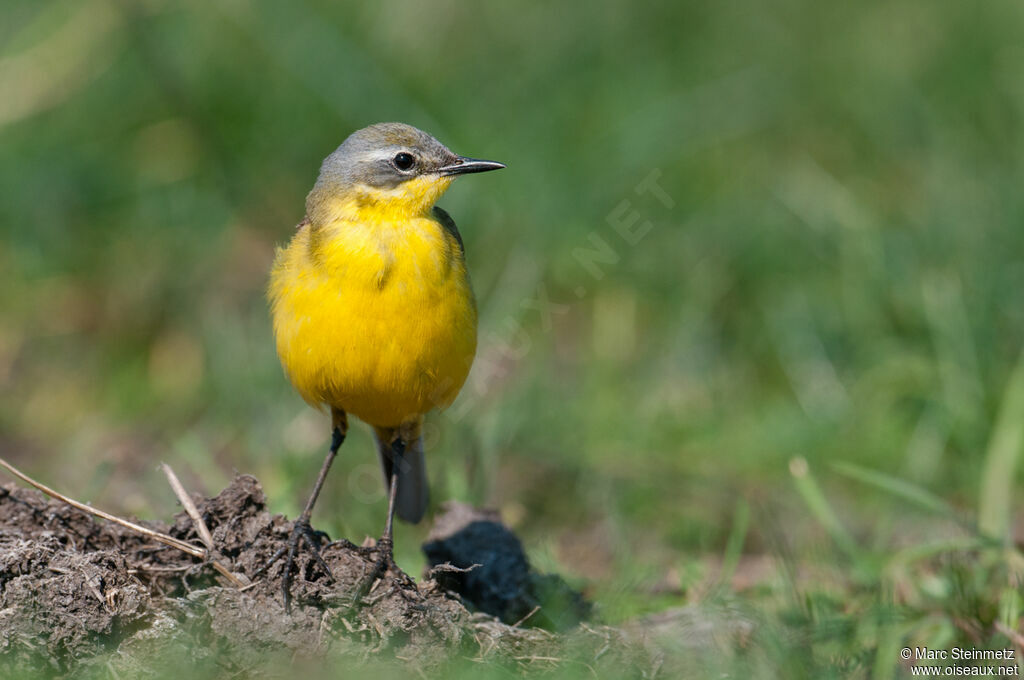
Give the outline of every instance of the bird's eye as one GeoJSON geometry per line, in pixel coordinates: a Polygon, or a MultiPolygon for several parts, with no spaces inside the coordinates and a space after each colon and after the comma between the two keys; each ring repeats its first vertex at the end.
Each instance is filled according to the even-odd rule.
{"type": "Polygon", "coordinates": [[[393,159],[394,166],[402,171],[406,171],[412,168],[416,161],[415,157],[411,154],[404,152],[400,152],[393,159]]]}

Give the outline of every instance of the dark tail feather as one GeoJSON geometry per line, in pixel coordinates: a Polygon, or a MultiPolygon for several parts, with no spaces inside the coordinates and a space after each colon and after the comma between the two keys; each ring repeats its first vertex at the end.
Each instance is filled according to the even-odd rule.
{"type": "MultiPolygon", "coordinates": [[[[417,437],[407,444],[398,471],[398,481],[396,503],[396,514],[404,521],[415,524],[419,522],[425,514],[429,500],[429,491],[426,472],[424,451],[421,438],[417,437]]],[[[393,451],[390,443],[394,435],[394,430],[383,428],[375,428],[375,435],[385,483],[385,489],[389,488],[393,462],[393,451]]]]}

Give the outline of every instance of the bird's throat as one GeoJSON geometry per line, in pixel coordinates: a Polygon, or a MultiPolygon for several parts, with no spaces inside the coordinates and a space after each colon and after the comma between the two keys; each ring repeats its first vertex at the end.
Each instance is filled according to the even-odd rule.
{"type": "Polygon", "coordinates": [[[357,222],[367,224],[390,223],[428,216],[433,206],[451,184],[453,177],[427,175],[410,179],[392,188],[383,188],[360,184],[353,185],[342,192],[324,191],[310,195],[307,207],[314,224],[326,225],[338,221],[357,222]]]}

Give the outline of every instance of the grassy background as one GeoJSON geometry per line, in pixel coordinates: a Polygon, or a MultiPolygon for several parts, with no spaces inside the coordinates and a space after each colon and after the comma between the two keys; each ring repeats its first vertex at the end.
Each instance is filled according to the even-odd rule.
{"type": "MultiPolygon", "coordinates": [[[[535,562],[584,583],[609,622],[686,603],[725,602],[762,622],[756,641],[734,661],[748,671],[892,675],[902,644],[1005,646],[1020,620],[1020,512],[1016,466],[1024,419],[1024,256],[1024,46],[1024,6],[1014,1],[742,2],[651,4],[612,0],[577,6],[388,2],[356,9],[325,1],[1,1],[0,52],[0,453],[28,471],[103,508],[165,518],[176,506],[155,465],[169,461],[192,489],[215,493],[238,469],[259,476],[276,511],[297,513],[319,465],[329,426],[290,390],[274,354],[263,292],[274,246],[288,240],[322,159],[354,129],[379,120],[400,120],[427,129],[459,153],[505,161],[507,171],[461,180],[441,202],[461,226],[482,314],[478,363],[457,405],[437,417],[428,451],[434,496],[497,505],[522,534],[535,562]],[[610,224],[635,212],[652,226],[630,244],[610,224]],[[596,272],[584,263],[597,242],[610,250],[596,272]],[[668,198],[636,189],[653,172],[668,198]]],[[[380,533],[385,503],[368,433],[359,428],[344,448],[314,518],[321,528],[356,539],[380,533]]],[[[399,527],[399,562],[418,571],[424,527],[399,527]]]]}

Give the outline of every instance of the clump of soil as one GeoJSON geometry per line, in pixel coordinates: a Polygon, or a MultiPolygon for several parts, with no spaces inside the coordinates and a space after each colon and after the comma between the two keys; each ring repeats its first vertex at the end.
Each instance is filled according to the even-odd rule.
{"type": "Polygon", "coordinates": [[[496,511],[478,509],[456,501],[445,504],[423,548],[431,567],[447,564],[456,568],[448,570],[437,569],[436,578],[444,588],[459,595],[471,608],[492,615],[509,624],[518,622],[551,630],[568,630],[589,617],[591,606],[558,575],[538,573],[531,568],[526,554],[517,536],[502,523],[496,511]]]}
{"type": "MultiPolygon", "coordinates": [[[[469,612],[459,597],[477,610],[511,621],[545,606],[549,590],[570,604],[558,620],[536,611],[530,618],[551,628],[568,626],[587,612],[581,598],[560,581],[531,572],[518,540],[492,515],[480,515],[463,505],[443,516],[427,550],[435,564],[451,562],[432,571],[444,581],[427,578],[418,583],[388,573],[357,601],[354,594],[375,565],[375,555],[345,543],[332,544],[321,551],[334,579],[328,578],[305,550],[297,558],[298,575],[292,585],[292,612],[285,613],[280,588],[283,559],[243,589],[235,586],[201,561],[112,523],[95,521],[90,515],[31,490],[11,485],[0,486],[0,678],[43,665],[60,676],[95,661],[125,677],[135,677],[156,658],[211,664],[218,672],[256,674],[266,650],[283,650],[293,655],[356,654],[361,660],[379,652],[415,661],[418,668],[428,667],[452,655],[511,660],[519,665],[539,658],[549,665],[563,641],[544,631],[506,625],[490,615],[469,612]],[[467,572],[455,570],[481,564],[467,572]]],[[[247,582],[286,541],[292,524],[281,515],[270,515],[258,480],[241,475],[213,499],[196,500],[199,512],[211,531],[217,552],[215,558],[247,582]]],[[[583,638],[594,637],[588,644],[609,658],[641,652],[625,644],[609,646],[609,631],[586,628],[583,638]]],[[[199,545],[191,519],[182,511],[170,526],[148,522],[151,528],[199,545]]]]}

